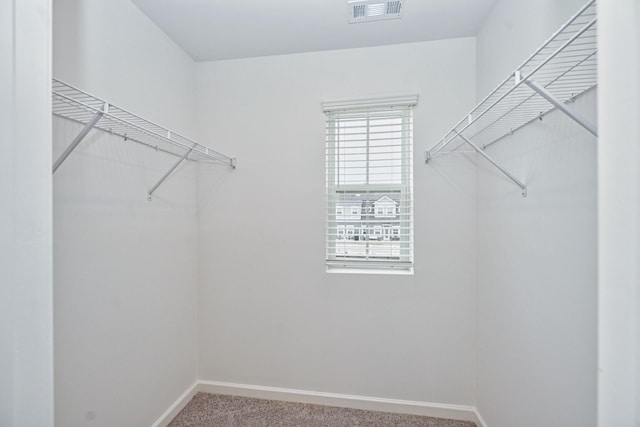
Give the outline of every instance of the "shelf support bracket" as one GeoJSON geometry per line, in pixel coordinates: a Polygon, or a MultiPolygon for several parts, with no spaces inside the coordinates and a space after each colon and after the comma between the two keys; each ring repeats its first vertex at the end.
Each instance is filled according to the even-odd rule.
{"type": "Polygon", "coordinates": [[[596,126],[595,126],[575,112],[574,110],[559,100],[552,94],[532,80],[527,79],[523,82],[526,84],[533,90],[549,102],[583,127],[595,136],[597,137],[598,135],[596,126]]]}
{"type": "Polygon", "coordinates": [[[444,138],[440,140],[440,142],[433,147],[425,152],[425,163],[428,163],[437,153],[443,149],[454,139],[455,139],[455,136],[451,138],[448,140],[446,140],[446,135],[444,138]],[[441,141],[444,141],[444,143],[440,144],[441,141]]]}
{"type": "Polygon", "coordinates": [[[194,150],[195,146],[188,150],[160,179],[148,192],[147,200],[150,201],[152,200],[152,195],[157,189],[182,162],[187,158],[190,153],[194,150]]]}
{"type": "Polygon", "coordinates": [[[95,126],[102,117],[104,115],[104,111],[97,111],[92,118],[84,127],[76,137],[55,162],[52,169],[52,174],[56,172],[56,171],[73,151],[75,150],[80,143],[86,136],[95,126]]]}
{"type": "Polygon", "coordinates": [[[497,164],[494,160],[475,144],[460,133],[456,134],[462,139],[469,145],[479,154],[499,170],[512,181],[521,188],[523,197],[527,197],[527,190],[525,185],[507,171],[497,164]]]}

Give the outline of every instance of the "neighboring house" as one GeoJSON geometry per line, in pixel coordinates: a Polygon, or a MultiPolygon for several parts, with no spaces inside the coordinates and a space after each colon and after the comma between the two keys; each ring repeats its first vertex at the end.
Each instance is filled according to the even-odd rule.
{"type": "Polygon", "coordinates": [[[337,232],[337,240],[356,240],[355,236],[360,234],[362,215],[362,202],[358,201],[351,202],[346,202],[336,206],[337,232]]]}
{"type": "Polygon", "coordinates": [[[351,200],[346,199],[341,203],[336,205],[337,236],[337,240],[380,240],[384,241],[395,240],[399,240],[400,236],[400,228],[398,210],[399,202],[390,196],[384,195],[373,202],[369,200],[363,199],[358,195],[350,195],[351,200]]]}
{"type": "Polygon", "coordinates": [[[397,213],[398,202],[397,202],[385,195],[373,203],[374,207],[374,217],[377,219],[384,218],[386,219],[391,218],[395,218],[397,213]]]}

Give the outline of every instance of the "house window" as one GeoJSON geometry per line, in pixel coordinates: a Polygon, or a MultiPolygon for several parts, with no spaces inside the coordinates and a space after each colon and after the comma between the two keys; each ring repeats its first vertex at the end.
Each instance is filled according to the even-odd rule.
{"type": "Polygon", "coordinates": [[[346,228],[346,232],[347,238],[351,240],[354,238],[355,232],[355,227],[352,225],[348,225],[346,228]]]}
{"type": "Polygon", "coordinates": [[[393,226],[392,231],[392,238],[395,240],[399,240],[400,230],[398,226],[393,226]]]}
{"type": "Polygon", "coordinates": [[[361,271],[375,269],[399,271],[411,271],[413,264],[413,246],[412,107],[417,103],[417,97],[393,98],[398,101],[397,105],[387,100],[376,100],[369,105],[365,102],[341,103],[324,103],[323,108],[327,115],[326,132],[326,172],[327,212],[337,211],[337,207],[351,206],[348,227],[345,235],[338,232],[338,218],[327,215],[326,261],[328,271],[339,271],[346,268],[361,271]]]}

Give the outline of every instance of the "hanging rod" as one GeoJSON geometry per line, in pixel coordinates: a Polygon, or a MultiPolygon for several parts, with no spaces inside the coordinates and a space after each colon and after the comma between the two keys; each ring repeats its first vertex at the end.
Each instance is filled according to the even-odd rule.
{"type": "Polygon", "coordinates": [[[52,82],[52,113],[57,116],[72,120],[85,126],[57,160],[52,167],[54,174],[66,159],[93,128],[121,137],[126,141],[132,141],[154,149],[180,158],[170,169],[147,193],[150,201],[153,193],[184,160],[224,163],[235,169],[236,165],[236,159],[225,155],[168,129],[112,104],[73,86],[54,78],[52,82]]]}
{"type": "MultiPolygon", "coordinates": [[[[429,162],[435,155],[454,152],[464,145],[471,143],[483,150],[537,118],[541,118],[551,110],[556,109],[563,112],[597,137],[597,127],[576,113],[569,104],[579,96],[597,85],[597,33],[596,0],[591,0],[574,15],[539,48],[425,153],[425,162],[429,162]]],[[[526,189],[515,181],[526,196],[526,189]]],[[[504,171],[492,161],[495,166],[504,171]]]]}

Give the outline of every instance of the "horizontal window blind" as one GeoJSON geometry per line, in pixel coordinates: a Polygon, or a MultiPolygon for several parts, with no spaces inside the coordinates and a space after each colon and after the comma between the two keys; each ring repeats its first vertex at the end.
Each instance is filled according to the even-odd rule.
{"type": "Polygon", "coordinates": [[[387,105],[338,109],[327,111],[326,134],[326,259],[328,267],[378,268],[387,269],[409,269],[413,265],[413,149],[412,104],[404,105],[387,105]]]}

